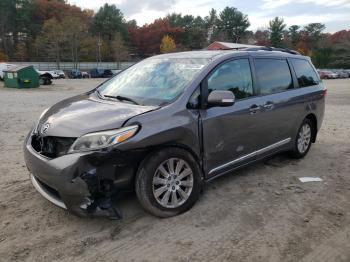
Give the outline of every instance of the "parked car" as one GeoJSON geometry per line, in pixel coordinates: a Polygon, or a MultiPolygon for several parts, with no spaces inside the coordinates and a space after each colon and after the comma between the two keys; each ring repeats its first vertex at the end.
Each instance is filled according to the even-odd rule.
{"type": "Polygon", "coordinates": [[[343,78],[342,79],[350,77],[349,76],[349,75],[346,71],[340,70],[337,70],[333,71],[333,72],[339,75],[339,78],[343,78]]]}
{"type": "Polygon", "coordinates": [[[155,216],[168,217],[188,211],[199,198],[203,183],[279,152],[287,151],[295,158],[303,158],[315,141],[324,116],[326,90],[309,58],[287,51],[252,51],[242,50],[195,51],[155,56],[144,60],[130,67],[109,81],[86,93],[63,100],[42,113],[37,124],[25,140],[24,153],[25,162],[31,174],[31,179],[36,190],[53,203],[78,215],[119,217],[120,213],[115,211],[112,201],[120,192],[135,189],[137,197],[143,208],[155,216]]]}
{"type": "Polygon", "coordinates": [[[339,78],[339,74],[335,73],[331,71],[322,71],[321,79],[335,79],[339,78]]]}
{"type": "Polygon", "coordinates": [[[118,74],[123,71],[121,70],[111,70],[111,71],[113,75],[113,76],[118,74]]]}
{"type": "Polygon", "coordinates": [[[59,76],[57,77],[63,79],[66,77],[64,71],[62,70],[54,70],[54,73],[59,76]]]}
{"type": "Polygon", "coordinates": [[[113,76],[113,74],[111,70],[107,69],[99,69],[95,68],[95,69],[90,70],[90,74],[91,78],[109,78],[113,76]]]}
{"type": "Polygon", "coordinates": [[[0,63],[0,80],[3,80],[4,79],[4,75],[3,70],[11,69],[12,68],[16,66],[16,65],[4,63],[0,63]]]}
{"type": "Polygon", "coordinates": [[[68,77],[72,79],[77,79],[82,78],[82,72],[80,70],[76,69],[71,69],[73,70],[68,71],[68,77]]]}
{"type": "Polygon", "coordinates": [[[36,69],[36,71],[39,75],[39,81],[40,85],[51,85],[52,83],[53,78],[52,74],[48,73],[50,72],[44,71],[40,71],[36,69]]]}
{"type": "Polygon", "coordinates": [[[87,72],[83,71],[81,72],[82,74],[82,78],[90,78],[90,74],[87,72]]]}
{"type": "Polygon", "coordinates": [[[51,79],[58,79],[59,77],[59,75],[54,72],[56,71],[51,71],[37,70],[37,72],[41,75],[42,75],[46,74],[51,76],[51,79]]]}

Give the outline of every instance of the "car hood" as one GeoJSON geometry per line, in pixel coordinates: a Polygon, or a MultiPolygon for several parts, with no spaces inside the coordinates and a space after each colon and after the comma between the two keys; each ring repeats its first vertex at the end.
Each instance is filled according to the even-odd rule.
{"type": "Polygon", "coordinates": [[[146,106],[136,105],[124,102],[113,101],[101,99],[94,94],[84,94],[61,101],[50,108],[40,119],[37,130],[41,135],[46,136],[73,137],[78,137],[85,134],[98,131],[114,129],[120,128],[129,119],[135,116],[151,111],[155,110],[160,107],[154,106],[146,106]]]}

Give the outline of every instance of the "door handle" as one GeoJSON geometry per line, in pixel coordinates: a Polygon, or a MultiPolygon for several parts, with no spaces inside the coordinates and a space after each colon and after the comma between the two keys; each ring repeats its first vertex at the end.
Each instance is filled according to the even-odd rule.
{"type": "Polygon", "coordinates": [[[259,110],[260,112],[261,107],[255,104],[251,106],[249,110],[250,114],[254,114],[258,112],[259,110]]]}
{"type": "Polygon", "coordinates": [[[273,109],[274,105],[273,102],[267,102],[263,107],[266,109],[270,109],[268,110],[273,109]]]}

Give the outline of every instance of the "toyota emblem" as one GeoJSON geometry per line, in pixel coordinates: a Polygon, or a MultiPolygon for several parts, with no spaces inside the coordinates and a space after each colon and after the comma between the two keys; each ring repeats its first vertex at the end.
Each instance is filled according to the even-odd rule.
{"type": "Polygon", "coordinates": [[[50,124],[49,123],[45,123],[43,126],[42,124],[41,131],[42,134],[46,134],[50,126],[50,124]]]}

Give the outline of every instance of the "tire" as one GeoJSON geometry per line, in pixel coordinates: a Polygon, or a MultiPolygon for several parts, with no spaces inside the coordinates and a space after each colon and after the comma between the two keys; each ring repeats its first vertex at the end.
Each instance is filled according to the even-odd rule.
{"type": "Polygon", "coordinates": [[[310,150],[313,139],[314,133],[315,135],[314,129],[316,128],[311,120],[307,118],[305,118],[301,124],[296,135],[294,146],[294,148],[290,153],[293,158],[300,159],[304,157],[308,152],[310,150]]]}
{"type": "Polygon", "coordinates": [[[172,147],[153,152],[147,156],[141,163],[136,176],[135,186],[137,198],[144,209],[155,216],[163,218],[174,216],[185,212],[191,208],[198,199],[201,191],[202,182],[200,169],[196,161],[190,153],[183,149],[172,147]],[[172,171],[168,166],[173,166],[172,171]],[[175,194],[175,199],[173,198],[175,194]]]}

